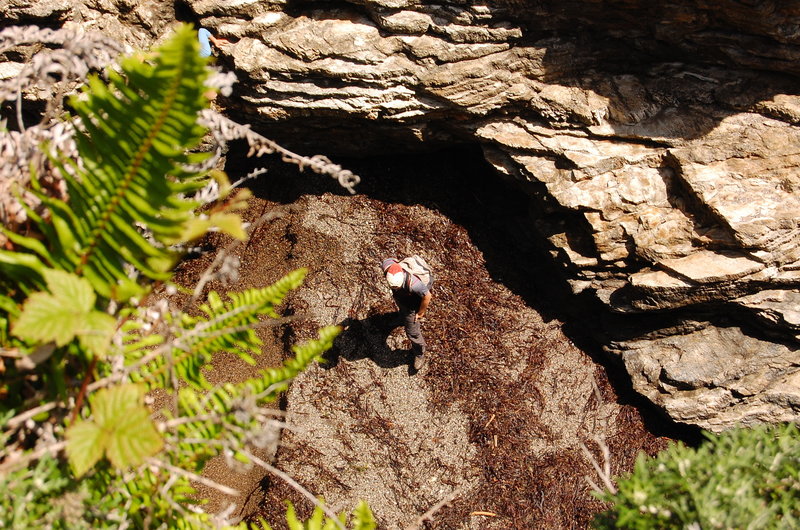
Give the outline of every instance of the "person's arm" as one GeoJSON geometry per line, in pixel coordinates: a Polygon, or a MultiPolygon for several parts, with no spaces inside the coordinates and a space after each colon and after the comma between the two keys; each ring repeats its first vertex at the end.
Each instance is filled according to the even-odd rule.
{"type": "Polygon", "coordinates": [[[416,315],[416,319],[424,318],[426,311],[432,297],[431,292],[427,292],[423,297],[421,301],[419,309],[416,315]]]}
{"type": "Polygon", "coordinates": [[[220,37],[216,37],[210,34],[209,39],[213,45],[214,44],[217,48],[225,44],[231,44],[229,43],[231,42],[224,38],[220,37]]]}

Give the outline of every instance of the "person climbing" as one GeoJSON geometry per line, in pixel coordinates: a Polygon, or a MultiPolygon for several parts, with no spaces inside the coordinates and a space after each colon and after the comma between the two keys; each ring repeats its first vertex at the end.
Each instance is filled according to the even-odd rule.
{"type": "Polygon", "coordinates": [[[412,256],[403,260],[398,260],[392,257],[384,259],[381,263],[381,267],[399,310],[406,335],[411,343],[411,350],[414,357],[413,362],[414,370],[419,371],[425,366],[427,359],[425,355],[426,343],[421,331],[421,323],[425,316],[432,297],[431,290],[433,279],[430,269],[425,260],[417,256],[412,256]]]}
{"type": "Polygon", "coordinates": [[[211,44],[218,48],[225,44],[231,44],[228,40],[223,38],[215,37],[210,31],[205,28],[200,28],[198,31],[198,37],[200,44],[200,57],[208,57],[212,55],[212,51],[211,44]]]}

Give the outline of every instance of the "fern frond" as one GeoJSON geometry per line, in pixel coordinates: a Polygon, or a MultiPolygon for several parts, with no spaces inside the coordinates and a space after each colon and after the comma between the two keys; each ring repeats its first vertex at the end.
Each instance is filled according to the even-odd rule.
{"type": "Polygon", "coordinates": [[[294,357],[286,360],[282,367],[266,369],[261,372],[261,377],[252,379],[240,384],[240,393],[245,387],[249,393],[256,396],[262,396],[261,400],[270,401],[275,399],[280,391],[284,390],[286,384],[304,370],[315,360],[319,359],[322,354],[332,347],[334,339],[342,332],[340,326],[328,326],[318,330],[318,338],[292,347],[294,357]]]}
{"type": "MultiPolygon", "coordinates": [[[[338,519],[333,519],[325,514],[321,506],[316,506],[310,518],[303,522],[297,515],[293,504],[289,501],[285,501],[287,506],[286,519],[287,525],[290,530],[334,530],[345,527],[347,520],[346,513],[340,513],[338,519]]],[[[377,526],[371,511],[365,502],[361,501],[357,508],[353,510],[352,519],[350,526],[351,530],[374,530],[377,526]]]]}
{"type": "Polygon", "coordinates": [[[195,455],[214,456],[219,449],[205,443],[201,445],[185,442],[189,440],[219,440],[223,438],[243,437],[232,432],[226,426],[239,425],[244,432],[263,428],[251,411],[244,410],[243,397],[253,397],[253,405],[257,406],[275,400],[293,378],[332,346],[335,338],[342,329],[336,326],[329,326],[319,330],[318,338],[294,347],[295,357],[285,361],[283,367],[264,370],[260,372],[260,377],[255,377],[241,383],[218,386],[205,393],[201,393],[191,388],[184,388],[179,392],[178,411],[180,416],[195,419],[181,424],[175,434],[181,449],[195,455]]]}
{"type": "MultiPolygon", "coordinates": [[[[299,269],[289,273],[270,286],[228,294],[229,301],[223,301],[217,293],[212,291],[208,296],[208,301],[199,308],[205,314],[202,318],[181,314],[181,321],[175,323],[173,347],[170,360],[160,356],[132,375],[133,380],[146,382],[150,387],[169,386],[169,367],[173,369],[180,379],[197,389],[211,388],[202,371],[213,355],[218,352],[226,352],[236,354],[247,363],[254,364],[253,355],[259,354],[261,342],[253,328],[261,316],[279,317],[274,308],[280,304],[291,290],[300,286],[306,274],[307,269],[299,269]]],[[[142,339],[133,328],[126,327],[127,337],[128,362],[134,362],[148,354],[147,350],[139,348],[142,339]]]]}
{"type": "Polygon", "coordinates": [[[208,104],[204,97],[205,61],[198,56],[195,35],[189,26],[183,26],[176,33],[175,37],[158,50],[153,65],[134,57],[127,57],[121,64],[124,75],[110,72],[110,87],[94,77],[84,91],[87,99],[73,98],[72,103],[86,131],[76,136],[77,147],[87,168],[79,174],[81,187],[74,178],[67,176],[70,190],[75,190],[70,199],[71,209],[82,214],[77,249],[77,272],[92,271],[98,278],[100,286],[128,277],[117,263],[128,262],[152,279],[166,278],[166,266],[172,263],[167,252],[152,245],[134,226],[142,222],[159,242],[172,243],[179,237],[197,204],[179,197],[197,188],[200,184],[181,171],[181,164],[188,162],[186,151],[198,143],[204,132],[196,123],[198,112],[208,104]],[[132,121],[131,108],[138,109],[132,121]]]}
{"type": "Polygon", "coordinates": [[[14,243],[40,258],[42,264],[86,277],[101,297],[125,299],[137,292],[136,282],[129,277],[129,265],[149,279],[166,279],[177,256],[165,246],[179,242],[199,203],[184,197],[202,186],[208,178],[185,171],[183,167],[194,159],[186,152],[197,145],[206,130],[197,123],[198,112],[208,106],[203,83],[207,75],[206,60],[199,56],[196,36],[191,27],[183,25],[174,36],[153,54],[152,62],[144,62],[140,56],[126,57],[121,64],[121,72],[108,71],[108,84],[92,76],[80,96],[71,97],[70,103],[80,120],[75,139],[83,165],[53,160],[67,182],[70,196],[67,202],[33,190],[50,213],[49,219],[27,212],[50,246],[45,247],[34,240],[6,234],[14,243]],[[145,227],[154,241],[145,236],[139,227],[145,227]]]}

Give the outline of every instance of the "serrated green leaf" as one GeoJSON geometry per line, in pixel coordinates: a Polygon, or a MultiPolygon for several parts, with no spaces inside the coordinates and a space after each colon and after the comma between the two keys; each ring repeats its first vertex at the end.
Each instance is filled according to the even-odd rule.
{"type": "Polygon", "coordinates": [[[116,418],[134,410],[142,404],[145,392],[144,387],[134,384],[125,384],[105,389],[101,389],[90,397],[93,418],[96,423],[104,428],[113,428],[114,423],[116,418]]]}
{"type": "Polygon", "coordinates": [[[86,280],[68,272],[54,269],[45,269],[43,273],[50,293],[40,292],[34,293],[26,300],[19,318],[15,324],[13,331],[15,335],[23,339],[42,342],[54,341],[60,347],[70,342],[80,330],[87,327],[87,317],[92,310],[96,297],[90,283],[86,280]]]}
{"type": "Polygon", "coordinates": [[[105,357],[109,347],[111,340],[116,328],[116,319],[109,314],[98,311],[92,311],[86,316],[84,329],[80,330],[78,335],[81,345],[99,358],[105,357]]]}
{"type": "Polygon", "coordinates": [[[163,446],[163,439],[157,431],[150,417],[149,410],[142,405],[127,411],[124,415],[117,417],[114,423],[114,428],[109,434],[107,440],[106,455],[114,466],[119,469],[123,469],[141,464],[146,458],[159,452],[163,446]]]}
{"type": "Polygon", "coordinates": [[[93,309],[96,297],[90,283],[86,280],[68,272],[55,269],[48,269],[44,274],[48,289],[53,296],[66,304],[70,304],[76,312],[80,312],[87,313],[93,309]]]}
{"type": "Polygon", "coordinates": [[[33,294],[26,300],[19,318],[14,325],[12,330],[14,335],[22,339],[40,342],[54,341],[59,347],[68,343],[75,337],[76,331],[83,323],[84,314],[75,310],[61,300],[47,293],[39,292],[33,294]]]}
{"type": "Polygon", "coordinates": [[[99,459],[103,456],[105,447],[105,433],[97,424],[91,421],[80,421],[67,429],[66,434],[67,443],[66,448],[69,463],[75,475],[79,478],[96,464],[99,459]]]}
{"type": "Polygon", "coordinates": [[[141,385],[129,384],[100,390],[90,398],[93,416],[92,420],[82,421],[68,430],[68,452],[73,469],[78,476],[82,475],[98,461],[103,453],[116,468],[123,469],[140,464],[149,456],[156,454],[163,446],[163,440],[151,420],[149,410],[142,404],[144,389],[141,385]]]}

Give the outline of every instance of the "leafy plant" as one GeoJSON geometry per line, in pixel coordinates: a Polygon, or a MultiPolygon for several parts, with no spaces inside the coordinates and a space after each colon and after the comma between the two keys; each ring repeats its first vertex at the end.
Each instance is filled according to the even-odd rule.
{"type": "MultiPolygon", "coordinates": [[[[263,317],[279,318],[276,308],[303,280],[306,270],[293,271],[271,286],[234,293],[209,292],[197,315],[175,308],[170,301],[172,270],[184,246],[212,229],[243,239],[248,233],[236,212],[246,204],[247,194],[230,185],[223,174],[203,170],[208,154],[193,152],[209,126],[225,120],[208,112],[207,61],[199,56],[196,35],[189,26],[180,26],[170,40],[153,52],[124,58],[117,69],[106,69],[107,82],[95,74],[69,104],[76,116],[67,116],[64,127],[46,123],[31,138],[47,139],[36,158],[17,157],[20,167],[0,179],[12,180],[17,215],[2,228],[4,248],[0,249],[0,353],[3,357],[0,414],[0,488],[7,493],[0,501],[0,526],[72,528],[196,528],[236,523],[204,512],[191,483],[198,481],[232,495],[233,491],[201,476],[205,463],[213,456],[224,455],[232,465],[257,465],[281,475],[249,449],[270,443],[279,424],[265,404],[276,399],[291,379],[329,348],[340,329],[334,326],[320,328],[318,338],[293,347],[293,358],[242,383],[211,386],[202,373],[215,354],[229,351],[250,364],[261,348],[253,328],[263,317]],[[158,390],[173,395],[172,406],[153,414],[146,400],[158,390]]],[[[318,510],[306,524],[297,520],[290,506],[286,521],[294,528],[344,528],[347,517],[334,514],[318,501],[318,510]]],[[[217,138],[243,137],[268,153],[278,148],[242,127],[228,127],[217,138]]],[[[367,505],[360,505],[349,520],[352,528],[375,528],[367,505]]],[[[57,40],[55,34],[9,28],[0,33],[0,50],[9,35],[57,40]]],[[[350,183],[355,177],[317,159],[306,165],[350,183]]],[[[25,144],[21,136],[0,130],[0,143],[12,150],[25,144]]],[[[76,57],[93,49],[75,37],[76,57]]],[[[216,269],[207,271],[204,282],[218,274],[225,264],[215,263],[216,269]]],[[[190,301],[194,303],[202,290],[199,285],[190,301]]],[[[11,93],[0,85],[0,95],[11,93]]]]}
{"type": "Polygon", "coordinates": [[[729,430],[718,436],[707,434],[707,441],[696,450],[679,443],[673,444],[654,458],[640,454],[633,472],[617,479],[617,493],[607,491],[598,497],[614,504],[594,522],[597,528],[649,529],[654,528],[704,528],[790,529],[800,527],[800,433],[794,423],[780,426],[761,426],[729,430]]]}

